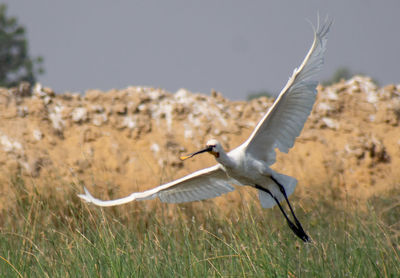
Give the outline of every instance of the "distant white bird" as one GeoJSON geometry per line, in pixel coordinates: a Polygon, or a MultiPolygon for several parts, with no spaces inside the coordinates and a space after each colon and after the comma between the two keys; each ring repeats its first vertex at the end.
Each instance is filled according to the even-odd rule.
{"type": "Polygon", "coordinates": [[[196,201],[216,197],[234,190],[231,184],[252,186],[258,189],[261,205],[265,208],[270,208],[277,204],[282,212],[289,226],[295,234],[305,242],[310,240],[294,213],[288,198],[293,192],[297,183],[296,179],[276,172],[268,167],[276,161],[275,147],[286,154],[294,144],[295,138],[298,137],[312,109],[316,96],[316,87],[318,82],[314,80],[315,74],[321,69],[326,48],[328,32],[332,21],[325,20],[323,24],[314,29],[314,41],[307,55],[299,68],[294,70],[293,74],[269,110],[260,121],[251,135],[242,145],[226,153],[219,142],[213,139],[208,141],[204,149],[180,158],[184,160],[201,153],[207,152],[213,155],[218,163],[217,165],[197,171],[184,177],[143,192],[134,193],[124,198],[114,200],[104,201],[94,198],[85,187],[85,194],[77,195],[88,202],[100,206],[112,206],[124,204],[136,200],[148,200],[158,197],[162,202],[177,203],[196,201]],[[280,204],[285,199],[293,216],[295,224],[290,220],[280,204]]]}

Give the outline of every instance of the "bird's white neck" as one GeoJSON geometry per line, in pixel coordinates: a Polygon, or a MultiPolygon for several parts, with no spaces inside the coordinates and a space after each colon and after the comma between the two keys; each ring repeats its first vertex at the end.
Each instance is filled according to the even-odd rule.
{"type": "Polygon", "coordinates": [[[220,153],[219,151],[219,156],[215,158],[219,163],[229,168],[232,168],[234,164],[234,162],[230,156],[225,151],[221,151],[220,153]]]}

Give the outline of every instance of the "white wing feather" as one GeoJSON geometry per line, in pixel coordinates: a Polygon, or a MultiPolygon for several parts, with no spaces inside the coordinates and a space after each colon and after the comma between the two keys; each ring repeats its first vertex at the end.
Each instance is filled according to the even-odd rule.
{"type": "MultiPolygon", "coordinates": [[[[258,124],[248,140],[234,150],[239,151],[243,150],[258,159],[264,160],[268,165],[275,163],[275,147],[286,153],[293,145],[295,139],[300,133],[315,101],[317,81],[311,80],[320,69],[323,63],[323,57],[326,49],[327,35],[332,22],[327,21],[314,32],[314,41],[307,55],[299,68],[294,70],[293,74],[269,110],[258,124]]],[[[228,177],[220,164],[193,173],[177,180],[143,192],[136,192],[124,198],[114,200],[104,201],[93,197],[85,187],[85,194],[77,195],[88,202],[100,206],[114,206],[124,204],[136,200],[147,200],[159,197],[161,201],[172,203],[188,202],[213,198],[235,190],[230,184],[238,182],[228,177]]]]}
{"type": "Polygon", "coordinates": [[[316,95],[316,87],[318,82],[313,79],[316,73],[321,69],[327,41],[327,34],[331,25],[331,21],[325,20],[324,24],[314,29],[314,41],[307,55],[299,68],[294,70],[293,74],[269,110],[258,124],[248,140],[237,148],[242,148],[254,157],[263,160],[269,165],[275,163],[276,157],[275,148],[287,153],[289,149],[293,146],[295,140],[299,135],[312,109],[316,95]]]}
{"type": "Polygon", "coordinates": [[[188,202],[202,200],[216,197],[234,190],[230,183],[236,183],[232,179],[227,176],[220,164],[197,171],[184,177],[174,181],[143,192],[136,192],[126,197],[114,200],[104,201],[93,197],[85,187],[85,194],[77,195],[81,198],[90,203],[103,207],[121,205],[136,200],[147,200],[159,197],[162,202],[175,203],[188,202]]]}

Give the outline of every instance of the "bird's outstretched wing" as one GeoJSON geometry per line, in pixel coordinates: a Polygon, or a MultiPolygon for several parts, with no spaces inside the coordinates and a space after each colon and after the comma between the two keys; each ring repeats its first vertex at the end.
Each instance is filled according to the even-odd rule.
{"type": "Polygon", "coordinates": [[[270,165],[274,163],[276,159],[275,148],[287,153],[289,149],[293,146],[295,140],[299,135],[312,109],[316,96],[316,87],[318,83],[314,78],[316,74],[321,68],[323,64],[323,59],[326,48],[327,40],[327,35],[332,22],[327,19],[320,27],[318,22],[317,30],[314,29],[314,41],[309,51],[300,67],[295,69],[287,84],[282,90],[272,106],[259,123],[249,138],[238,148],[242,148],[254,157],[262,160],[270,165]]]}
{"type": "Polygon", "coordinates": [[[137,192],[123,198],[114,200],[104,201],[93,197],[85,187],[85,194],[77,195],[81,198],[90,203],[103,207],[121,205],[136,200],[147,200],[159,197],[162,202],[175,203],[189,202],[207,199],[216,197],[234,190],[234,188],[229,184],[235,182],[226,175],[220,164],[197,171],[184,177],[174,181],[143,192],[137,192]]]}

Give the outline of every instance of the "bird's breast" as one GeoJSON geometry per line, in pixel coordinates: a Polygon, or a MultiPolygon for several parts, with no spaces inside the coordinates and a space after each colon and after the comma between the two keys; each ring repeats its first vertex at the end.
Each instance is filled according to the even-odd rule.
{"type": "Polygon", "coordinates": [[[263,174],[268,167],[261,162],[257,160],[248,158],[243,159],[234,161],[237,162],[225,167],[227,174],[231,177],[242,183],[244,185],[253,185],[257,183],[261,179],[266,178],[263,174]]]}

